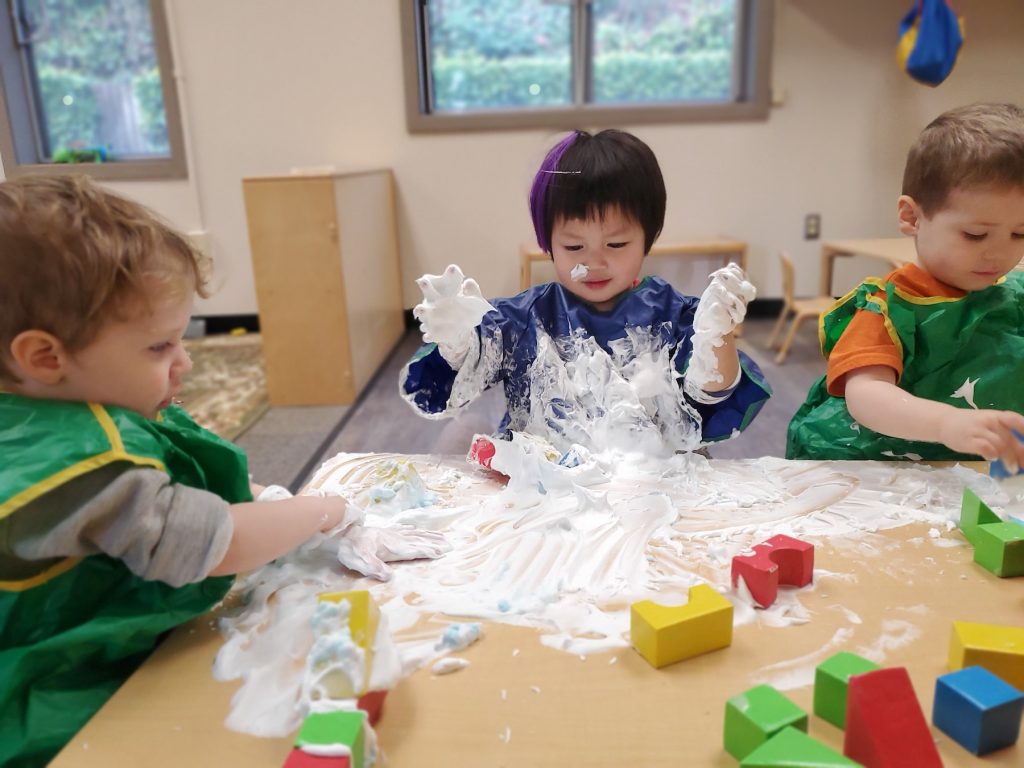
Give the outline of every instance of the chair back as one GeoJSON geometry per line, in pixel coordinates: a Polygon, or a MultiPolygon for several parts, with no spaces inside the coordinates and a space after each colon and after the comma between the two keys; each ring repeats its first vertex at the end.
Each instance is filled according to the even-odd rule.
{"type": "Polygon", "coordinates": [[[794,301],[795,283],[794,268],[793,263],[785,250],[779,250],[779,257],[782,270],[783,296],[786,305],[790,305],[794,301]]]}

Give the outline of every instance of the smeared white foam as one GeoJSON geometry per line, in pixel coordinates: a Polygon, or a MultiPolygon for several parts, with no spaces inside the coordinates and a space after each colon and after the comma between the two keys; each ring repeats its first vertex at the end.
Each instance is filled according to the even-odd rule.
{"type": "Polygon", "coordinates": [[[585,279],[589,273],[589,269],[585,264],[577,263],[570,272],[570,278],[574,281],[581,281],[585,279]]]}
{"type": "Polygon", "coordinates": [[[468,666],[470,662],[466,659],[453,657],[446,657],[434,663],[430,670],[436,675],[444,675],[461,670],[468,666]]]}
{"type": "Polygon", "coordinates": [[[839,628],[834,634],[832,638],[817,650],[799,657],[780,662],[763,667],[753,678],[754,684],[768,684],[780,690],[788,690],[813,684],[814,680],[815,668],[826,659],[842,648],[853,634],[850,628],[839,628]]]}
{"type": "MultiPolygon", "coordinates": [[[[295,709],[305,661],[314,642],[310,625],[318,592],[368,588],[394,632],[398,652],[391,675],[407,675],[450,651],[442,639],[452,622],[431,626],[436,617],[479,619],[537,629],[542,644],[580,656],[628,647],[630,603],[647,598],[668,605],[686,602],[688,587],[706,581],[734,602],[736,623],[782,626],[809,620],[800,598],[810,589],[827,590],[831,580],[849,582],[855,577],[816,569],[814,588],[780,588],[776,604],[764,611],[730,588],[730,557],[778,532],[851,552],[886,565],[885,550],[868,534],[920,521],[941,534],[921,544],[929,547],[959,537],[946,523],[958,518],[963,487],[968,484],[992,506],[1007,501],[993,480],[963,468],[938,469],[881,462],[845,463],[795,462],[771,459],[719,462],[688,454],[660,458],[593,452],[588,459],[604,476],[588,475],[584,486],[564,465],[544,484],[537,482],[548,453],[540,446],[529,462],[524,449],[506,488],[490,473],[453,458],[342,454],[325,463],[311,483],[311,490],[330,491],[343,488],[366,509],[366,527],[408,525],[443,532],[453,549],[438,560],[398,563],[389,582],[378,582],[339,568],[337,560],[320,549],[298,552],[239,581],[247,603],[227,625],[229,635],[217,661],[219,677],[247,679],[233,704],[230,725],[251,732],[282,736],[297,726],[295,709]],[[425,494],[387,500],[368,503],[382,466],[405,461],[404,476],[415,472],[436,501],[422,505],[425,494]]],[[[865,647],[863,654],[876,657],[912,641],[914,624],[900,619],[886,625],[883,638],[865,647]]],[[[806,679],[807,658],[773,670],[785,685],[806,679]]],[[[846,614],[850,630],[858,623],[855,615],[846,614]]]]}

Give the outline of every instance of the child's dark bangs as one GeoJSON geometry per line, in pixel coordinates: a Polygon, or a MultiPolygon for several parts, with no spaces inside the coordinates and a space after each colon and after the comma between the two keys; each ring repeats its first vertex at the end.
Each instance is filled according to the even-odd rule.
{"type": "Polygon", "coordinates": [[[646,223],[644,214],[648,202],[642,197],[642,189],[632,189],[627,179],[620,179],[618,183],[609,183],[602,179],[592,180],[584,179],[582,174],[567,180],[560,180],[551,185],[548,192],[549,208],[552,223],[559,220],[603,220],[609,211],[617,209],[623,216],[641,224],[646,223]]]}

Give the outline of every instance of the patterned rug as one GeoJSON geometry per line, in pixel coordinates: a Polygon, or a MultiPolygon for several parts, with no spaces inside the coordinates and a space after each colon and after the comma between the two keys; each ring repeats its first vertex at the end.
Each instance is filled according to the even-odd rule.
{"type": "Polygon", "coordinates": [[[269,407],[263,363],[261,338],[259,334],[246,334],[241,336],[217,335],[185,340],[184,344],[193,362],[193,369],[186,377],[184,386],[178,396],[183,406],[197,422],[225,439],[234,440],[260,418],[269,407]]]}

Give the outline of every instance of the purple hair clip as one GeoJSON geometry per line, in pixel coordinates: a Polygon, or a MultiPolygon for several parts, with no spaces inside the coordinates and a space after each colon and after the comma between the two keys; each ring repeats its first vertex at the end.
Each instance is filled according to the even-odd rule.
{"type": "Polygon", "coordinates": [[[575,130],[557,144],[549,151],[535,177],[530,191],[529,204],[537,241],[543,251],[551,253],[551,246],[545,231],[545,214],[547,194],[553,176],[560,174],[578,174],[582,171],[559,171],[558,166],[565,151],[575,140],[578,134],[575,130]]]}

